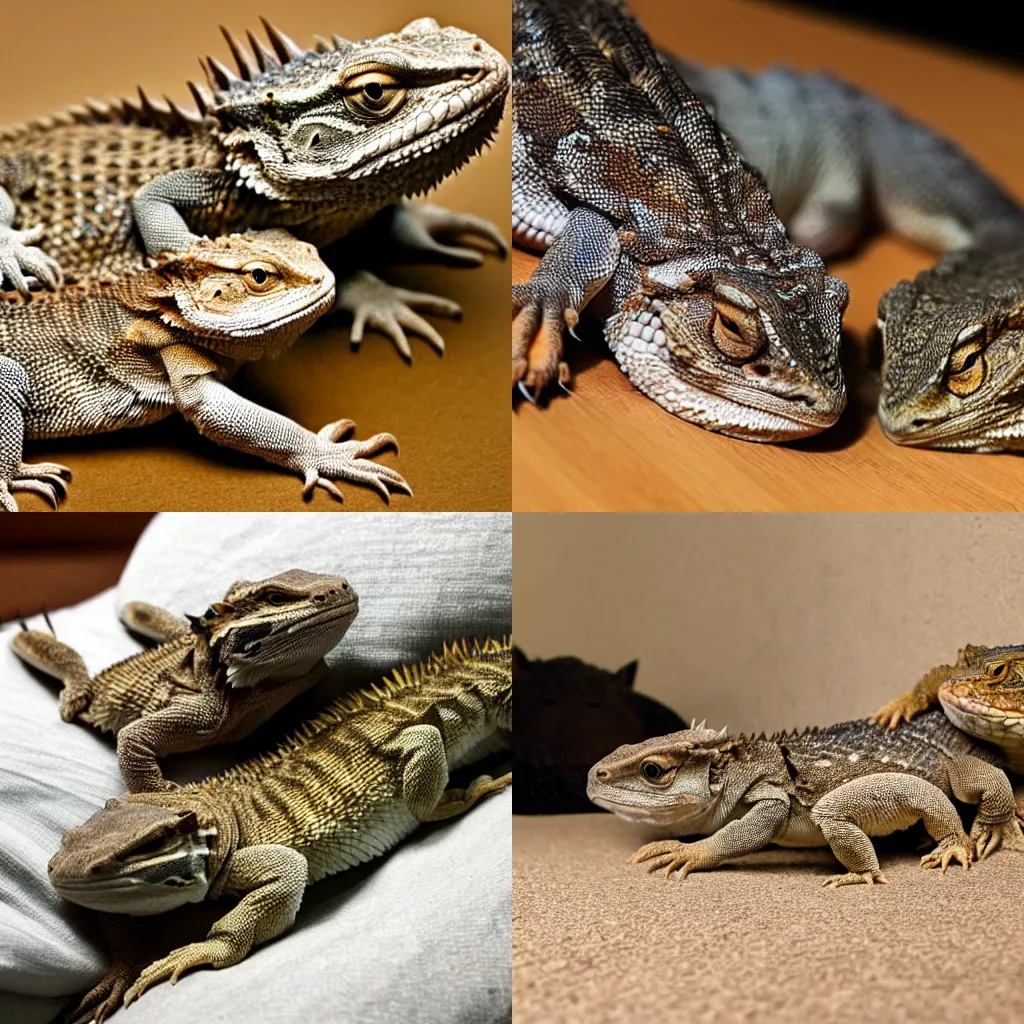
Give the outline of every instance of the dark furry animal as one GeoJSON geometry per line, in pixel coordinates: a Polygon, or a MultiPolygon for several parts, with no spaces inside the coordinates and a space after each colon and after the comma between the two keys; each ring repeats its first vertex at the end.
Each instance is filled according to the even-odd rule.
{"type": "Polygon", "coordinates": [[[586,796],[587,774],[591,766],[618,746],[687,728],[679,715],[658,702],[632,690],[638,662],[631,662],[613,673],[589,664],[576,657],[530,660],[517,648],[513,648],[515,783],[513,790],[513,814],[588,813],[597,810],[586,796]]]}

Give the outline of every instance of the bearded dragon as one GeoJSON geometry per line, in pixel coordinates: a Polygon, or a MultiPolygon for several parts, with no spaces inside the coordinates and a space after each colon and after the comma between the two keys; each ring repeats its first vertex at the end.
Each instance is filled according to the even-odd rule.
{"type": "Polygon", "coordinates": [[[242,899],[212,927],[206,940],[179,948],[138,975],[121,962],[81,1002],[76,1019],[101,1021],[123,999],[127,1005],[155,984],[200,966],[229,967],[245,958],[253,946],[278,936],[293,924],[306,885],[383,854],[423,822],[444,820],[465,812],[482,796],[510,785],[511,773],[495,779],[481,774],[465,789],[449,788],[449,771],[510,745],[512,723],[511,645],[490,639],[483,644],[458,643],[420,666],[397,670],[391,678],[337,701],[272,753],[244,763],[218,776],[170,792],[133,794],[110,801],[82,825],[69,831],[49,866],[50,881],[61,896],[92,909],[117,914],[154,915],[184,904],[231,895],[242,899]]]}
{"type": "Polygon", "coordinates": [[[884,347],[878,416],[885,434],[897,444],[982,451],[1024,448],[1024,418],[1018,397],[1024,372],[1024,208],[955,144],[872,95],[825,73],[805,74],[777,67],[755,76],[736,69],[704,68],[686,60],[674,64],[743,155],[764,175],[779,214],[794,240],[828,257],[846,251],[878,224],[918,245],[945,253],[935,266],[889,289],[879,300],[878,321],[884,347]]]}
{"type": "Polygon", "coordinates": [[[213,442],[257,455],[304,477],[304,495],[319,486],[340,499],[334,480],[348,480],[374,486],[387,501],[389,490],[410,491],[402,475],[368,459],[396,441],[384,432],[363,441],[334,442],[355,428],[352,420],[338,420],[315,433],[234,393],[225,384],[246,361],[280,355],[332,304],[334,277],[312,246],[277,228],[249,235],[195,241],[185,251],[107,283],[96,282],[68,285],[56,292],[0,293],[0,510],[18,511],[12,491],[35,491],[56,507],[71,473],[57,463],[27,464],[22,461],[23,439],[85,435],[150,424],[178,411],[213,442]]]}
{"type": "Polygon", "coordinates": [[[789,240],[761,177],[743,162],[693,92],[652,45],[620,0],[513,0],[513,229],[516,242],[545,254],[528,282],[513,287],[513,381],[527,396],[569,376],[562,358],[562,330],[573,329],[587,306],[605,320],[605,340],[633,384],[669,412],[715,431],[750,440],[781,441],[817,433],[836,422],[847,398],[839,361],[839,325],[849,297],[845,283],[827,274],[820,255],[789,240]]]}
{"type": "Polygon", "coordinates": [[[300,693],[314,685],[326,671],[324,656],[339,644],[358,612],[358,597],[344,577],[292,570],[259,582],[238,581],[201,616],[188,616],[186,620],[140,601],[124,607],[121,618],[131,630],[160,641],[160,646],[126,658],[92,677],[78,652],[44,632],[31,630],[14,635],[13,650],[30,665],[63,681],[58,705],[63,721],[80,720],[117,736],[118,766],[129,793],[177,788],[163,777],[156,758],[244,738],[300,693]]]}
{"type": "Polygon", "coordinates": [[[588,794],[595,803],[628,820],[658,826],[677,834],[708,836],[695,842],[663,841],[646,844],[635,854],[634,863],[648,862],[649,871],[665,868],[667,876],[716,867],[726,860],[754,852],[773,842],[787,847],[829,846],[848,872],[825,879],[826,886],[885,883],[870,837],[906,828],[920,819],[938,846],[921,860],[923,868],[946,867],[955,858],[967,869],[976,856],[981,860],[1001,846],[1024,852],[1024,837],[1016,820],[1012,788],[1004,772],[992,764],[987,749],[953,727],[937,710],[895,733],[882,732],[862,720],[797,733],[735,738],[700,726],[638,744],[621,747],[594,765],[588,777],[588,794]],[[950,796],[980,806],[968,838],[950,796]]]}
{"type": "MultiPolygon", "coordinates": [[[[888,730],[894,730],[939,706],[953,725],[978,740],[988,743],[1001,755],[1005,767],[1018,775],[1024,775],[1024,645],[991,646],[967,645],[959,651],[954,665],[940,665],[926,673],[913,689],[885,705],[869,720],[888,730]]],[[[1024,819],[1024,799],[1018,806],[1018,816],[1024,819]]]]}
{"type": "MultiPolygon", "coordinates": [[[[210,90],[189,82],[197,110],[154,101],[140,89],[138,99],[86,104],[53,117],[0,131],[0,280],[26,292],[29,274],[50,288],[66,281],[115,279],[138,268],[141,255],[188,249],[198,234],[219,236],[251,227],[283,227],[321,248],[381,215],[372,233],[389,237],[391,246],[454,265],[473,266],[483,261],[479,251],[445,244],[456,236],[473,236],[504,252],[502,235],[489,222],[429,205],[410,205],[403,197],[428,190],[479,152],[498,128],[510,71],[502,55],[472,34],[422,17],[398,32],[355,43],[336,36],[306,50],[264,21],[272,49],[250,34],[252,57],[224,30],[239,73],[210,56],[205,63],[210,90]]],[[[408,357],[404,326],[443,349],[439,334],[412,309],[457,316],[458,306],[444,299],[394,289],[362,270],[338,282],[336,307],[354,315],[353,341],[359,341],[364,323],[385,330],[408,357]]]]}

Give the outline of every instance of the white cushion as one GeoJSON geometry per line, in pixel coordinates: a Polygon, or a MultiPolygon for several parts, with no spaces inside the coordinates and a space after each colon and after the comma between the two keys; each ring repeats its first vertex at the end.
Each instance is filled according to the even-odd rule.
{"type": "MultiPolygon", "coordinates": [[[[390,855],[367,867],[326,879],[307,890],[295,929],[225,971],[201,970],[147,992],[130,1010],[135,1024],[221,1021],[497,1021],[511,1018],[511,794],[506,790],[451,822],[422,829],[390,855]]],[[[345,574],[360,596],[360,613],[333,656],[331,678],[299,702],[306,713],[333,693],[372,681],[398,663],[421,659],[443,643],[467,636],[498,636],[511,632],[511,518],[509,514],[369,514],[167,514],[157,517],[140,540],[117,588],[51,615],[57,636],[77,649],[94,672],[140,648],[117,623],[116,610],[126,600],[145,600],[181,613],[199,614],[237,578],[260,579],[292,567],[345,574]]],[[[0,1021],[30,1024],[51,1020],[67,996],[90,988],[106,969],[106,953],[90,914],[57,898],[47,881],[46,864],[64,833],[122,790],[112,740],[85,725],[61,723],[55,700],[60,685],[28,670],[10,651],[10,625],[0,635],[0,1021]]],[[[172,758],[171,776],[192,779],[238,758],[239,747],[172,758]]],[[[251,741],[256,747],[272,745],[284,725],[271,722],[251,741]]]]}

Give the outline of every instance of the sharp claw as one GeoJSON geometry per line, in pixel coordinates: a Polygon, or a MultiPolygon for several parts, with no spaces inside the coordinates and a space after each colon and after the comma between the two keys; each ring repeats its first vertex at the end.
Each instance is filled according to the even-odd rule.
{"type": "Polygon", "coordinates": [[[534,396],[530,392],[523,381],[521,380],[517,383],[517,387],[522,396],[532,405],[536,406],[537,402],[534,396]]]}

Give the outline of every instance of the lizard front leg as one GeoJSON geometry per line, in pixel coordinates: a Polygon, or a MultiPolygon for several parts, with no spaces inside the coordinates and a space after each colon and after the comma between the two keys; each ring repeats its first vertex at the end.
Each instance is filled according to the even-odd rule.
{"type": "Polygon", "coordinates": [[[34,245],[43,235],[42,225],[20,231],[13,228],[16,209],[11,193],[19,197],[33,185],[34,170],[26,160],[0,156],[0,290],[6,281],[23,295],[29,293],[29,283],[25,275],[33,276],[47,288],[54,289],[63,284],[63,275],[59,264],[42,250],[34,245]]]}
{"type": "MultiPolygon", "coordinates": [[[[512,383],[539,393],[557,379],[564,384],[568,379],[568,368],[562,359],[563,346],[562,331],[575,328],[582,310],[611,278],[618,264],[620,245],[615,226],[600,213],[580,206],[571,212],[561,233],[547,251],[527,282],[513,286],[512,383]]],[[[524,392],[531,401],[534,397],[524,392]]]]}
{"type": "MultiPolygon", "coordinates": [[[[21,364],[6,356],[0,355],[0,511],[18,512],[18,505],[12,494],[18,491],[40,494],[55,510],[66,492],[66,486],[71,478],[71,471],[65,466],[50,463],[30,464],[23,463],[24,414],[28,401],[30,384],[28,376],[21,364]]],[[[0,285],[3,277],[3,268],[0,264],[0,285]]]]}
{"type": "Polygon", "coordinates": [[[211,690],[200,694],[176,697],[161,710],[143,716],[122,727],[117,734],[117,753],[120,772],[128,792],[154,792],[175,788],[175,784],[165,779],[156,760],[167,754],[197,749],[215,738],[228,708],[225,695],[220,690],[211,690]]]}
{"type": "Polygon", "coordinates": [[[944,765],[953,795],[961,802],[979,805],[971,831],[971,838],[975,842],[978,860],[983,859],[1000,848],[1024,853],[1024,835],[1018,822],[1013,788],[1005,772],[997,767],[971,755],[963,755],[947,760],[944,765]]]}
{"type": "Polygon", "coordinates": [[[234,182],[232,176],[223,172],[205,168],[188,168],[163,175],[150,181],[136,192],[132,199],[133,218],[141,236],[147,253],[152,257],[166,251],[180,252],[188,249],[198,236],[189,230],[182,212],[194,208],[205,209],[216,208],[219,201],[223,201],[234,182]]]}
{"type": "Polygon", "coordinates": [[[836,857],[848,870],[848,874],[829,877],[821,884],[834,887],[859,883],[886,883],[868,833],[882,835],[908,826],[919,819],[938,844],[936,849],[921,859],[923,868],[941,867],[943,873],[954,858],[968,870],[974,857],[973,843],[964,832],[960,819],[951,802],[937,786],[917,776],[892,772],[862,776],[838,786],[819,800],[809,813],[836,857]]]}
{"type": "Polygon", "coordinates": [[[457,213],[429,203],[401,201],[379,215],[391,244],[400,248],[399,259],[404,255],[456,267],[475,267],[482,264],[484,258],[481,250],[494,252],[503,259],[508,255],[508,244],[497,226],[485,219],[474,215],[457,213]],[[472,248],[447,244],[460,237],[479,246],[472,248]]]}
{"type": "Polygon", "coordinates": [[[789,814],[789,799],[766,798],[758,801],[740,818],[729,822],[709,837],[690,843],[685,843],[673,840],[656,842],[641,847],[633,857],[633,863],[648,862],[649,873],[665,868],[667,878],[677,870],[682,881],[691,871],[713,868],[730,859],[759,851],[775,839],[784,828],[789,814]]]}
{"type": "Polygon", "coordinates": [[[12,641],[12,648],[22,660],[43,672],[62,681],[64,685],[59,696],[60,717],[66,722],[70,722],[85,710],[94,696],[93,681],[81,656],[70,647],[48,634],[33,629],[15,635],[12,641]]]}
{"type": "Polygon", "coordinates": [[[388,502],[392,491],[412,492],[404,478],[392,468],[368,461],[387,447],[398,447],[393,435],[380,433],[364,441],[338,441],[356,426],[349,420],[340,420],[328,425],[315,434],[284,417],[237,395],[216,378],[221,368],[203,352],[179,343],[160,350],[177,408],[202,434],[217,443],[249,453],[298,473],[304,478],[303,496],[309,496],[318,485],[341,501],[343,496],[333,481],[346,480],[371,486],[388,502]]]}
{"type": "Polygon", "coordinates": [[[225,869],[224,894],[245,894],[232,910],[213,924],[205,940],[182,947],[146,967],[123,998],[126,1007],[153,985],[167,979],[174,985],[180,976],[190,969],[201,966],[224,968],[238,963],[248,955],[253,946],[270,940],[292,926],[301,902],[308,875],[308,862],[299,852],[289,847],[272,844],[245,847],[233,853],[225,869]]]}

